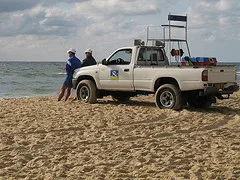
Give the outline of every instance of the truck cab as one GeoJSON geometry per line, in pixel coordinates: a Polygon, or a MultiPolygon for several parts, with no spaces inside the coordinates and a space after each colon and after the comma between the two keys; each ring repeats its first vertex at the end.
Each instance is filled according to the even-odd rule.
{"type": "Polygon", "coordinates": [[[156,46],[149,47],[145,46],[136,46],[132,47],[126,47],[118,49],[110,55],[107,59],[102,61],[102,65],[100,65],[99,79],[101,88],[110,90],[114,90],[117,88],[123,91],[136,91],[135,87],[142,84],[142,89],[149,89],[145,84],[149,79],[149,78],[142,68],[147,66],[150,67],[155,66],[161,67],[169,64],[166,56],[165,55],[164,48],[156,46]]]}

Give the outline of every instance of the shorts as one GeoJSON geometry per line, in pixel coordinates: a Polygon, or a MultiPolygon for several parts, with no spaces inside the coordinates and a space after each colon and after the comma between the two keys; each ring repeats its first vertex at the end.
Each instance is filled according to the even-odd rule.
{"type": "Polygon", "coordinates": [[[72,82],[72,78],[70,77],[66,77],[64,81],[63,85],[69,88],[72,88],[73,87],[72,82]]]}

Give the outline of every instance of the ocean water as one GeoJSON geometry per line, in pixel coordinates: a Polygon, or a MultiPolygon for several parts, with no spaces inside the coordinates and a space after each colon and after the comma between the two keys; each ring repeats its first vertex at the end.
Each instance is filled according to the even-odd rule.
{"type": "MultiPolygon", "coordinates": [[[[57,95],[61,86],[66,75],[65,70],[65,62],[0,62],[0,98],[12,98],[25,97],[57,95]]],[[[240,63],[219,63],[222,64],[231,64],[236,65],[237,69],[237,73],[238,83],[240,83],[240,63]]]]}
{"type": "Polygon", "coordinates": [[[27,97],[40,96],[53,95],[57,95],[61,86],[66,75],[65,69],[65,62],[0,62],[0,98],[6,98],[27,97]]]}
{"type": "Polygon", "coordinates": [[[235,64],[237,68],[237,81],[240,85],[240,63],[237,63],[235,64]]]}

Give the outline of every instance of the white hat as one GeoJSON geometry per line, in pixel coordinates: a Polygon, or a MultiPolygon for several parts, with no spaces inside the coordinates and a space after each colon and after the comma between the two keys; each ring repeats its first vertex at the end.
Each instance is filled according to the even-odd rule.
{"type": "Polygon", "coordinates": [[[71,48],[66,52],[70,53],[68,52],[76,53],[76,50],[72,48],[71,48]]]}
{"type": "Polygon", "coordinates": [[[92,55],[92,50],[90,49],[88,49],[84,52],[87,53],[91,53],[92,55]]]}

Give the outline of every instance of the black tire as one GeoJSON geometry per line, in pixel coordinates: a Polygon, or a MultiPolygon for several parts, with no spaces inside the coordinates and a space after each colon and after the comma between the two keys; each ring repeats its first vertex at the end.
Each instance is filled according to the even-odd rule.
{"type": "Polygon", "coordinates": [[[123,103],[129,101],[130,99],[130,97],[128,96],[116,96],[112,95],[112,99],[117,102],[123,103]]]}
{"type": "Polygon", "coordinates": [[[216,97],[214,96],[206,96],[190,95],[187,100],[188,103],[190,107],[197,108],[207,109],[211,107],[212,103],[215,103],[216,101],[216,97]]]}
{"type": "Polygon", "coordinates": [[[181,92],[178,87],[174,86],[176,85],[169,84],[165,84],[161,86],[157,89],[157,90],[155,94],[155,102],[156,106],[162,109],[169,109],[180,110],[182,107],[182,101],[181,92]]]}
{"type": "Polygon", "coordinates": [[[82,101],[83,102],[92,104],[93,103],[97,102],[97,90],[96,86],[94,82],[90,80],[84,80],[80,81],[76,89],[76,93],[78,100],[82,101]]]}

